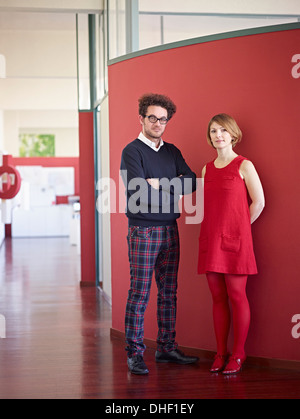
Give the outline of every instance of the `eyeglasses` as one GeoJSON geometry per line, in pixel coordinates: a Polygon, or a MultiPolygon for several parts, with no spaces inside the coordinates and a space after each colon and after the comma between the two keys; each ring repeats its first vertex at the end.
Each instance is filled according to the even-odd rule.
{"type": "Polygon", "coordinates": [[[150,122],[154,124],[155,123],[158,121],[159,121],[161,125],[165,125],[167,124],[169,120],[166,117],[158,118],[154,115],[150,115],[148,116],[146,115],[147,119],[148,118],[150,122]]]}

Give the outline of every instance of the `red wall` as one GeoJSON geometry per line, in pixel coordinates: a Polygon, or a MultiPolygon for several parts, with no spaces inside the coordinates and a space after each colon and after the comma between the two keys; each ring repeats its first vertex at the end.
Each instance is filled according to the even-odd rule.
{"type": "MultiPolygon", "coordinates": [[[[207,124],[213,115],[222,112],[228,113],[236,118],[244,134],[242,143],[234,150],[253,161],[260,175],[265,190],[266,207],[262,215],[253,225],[254,242],[259,274],[249,278],[247,289],[252,312],[252,321],[246,348],[248,355],[291,360],[300,360],[300,340],[292,337],[292,317],[300,312],[299,214],[298,173],[299,123],[300,83],[300,70],[291,59],[300,52],[300,29],[297,29],[209,42],[150,54],[111,65],[109,69],[111,177],[119,184],[119,168],[122,149],[127,143],[136,138],[140,130],[137,101],[140,95],[150,91],[169,95],[178,106],[178,111],[168,126],[164,138],[178,146],[192,169],[200,176],[202,167],[215,157],[214,150],[209,147],[205,139],[207,124]]],[[[211,298],[205,277],[196,273],[200,225],[187,225],[183,215],[179,223],[181,242],[181,261],[179,275],[177,338],[180,345],[211,350],[216,350],[213,328],[211,298]]],[[[129,268],[126,239],[127,231],[127,220],[124,214],[111,214],[112,242],[112,328],[124,332],[124,313],[129,284],[129,268]]],[[[155,340],[157,331],[156,318],[156,285],[153,281],[151,300],[145,318],[145,337],[155,340]]]]}
{"type": "Polygon", "coordinates": [[[95,286],[96,282],[96,265],[95,242],[95,206],[94,165],[94,117],[93,112],[79,112],[79,140],[80,162],[80,190],[81,224],[81,286],[95,286]]]}

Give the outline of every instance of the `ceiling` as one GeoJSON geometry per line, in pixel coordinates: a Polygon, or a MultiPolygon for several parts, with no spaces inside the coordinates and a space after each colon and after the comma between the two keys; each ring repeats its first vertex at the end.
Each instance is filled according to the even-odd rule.
{"type": "Polygon", "coordinates": [[[56,13],[28,12],[6,12],[0,11],[0,30],[39,30],[39,31],[43,30],[47,31],[52,30],[69,30],[73,31],[76,27],[75,13],[56,13]]]}

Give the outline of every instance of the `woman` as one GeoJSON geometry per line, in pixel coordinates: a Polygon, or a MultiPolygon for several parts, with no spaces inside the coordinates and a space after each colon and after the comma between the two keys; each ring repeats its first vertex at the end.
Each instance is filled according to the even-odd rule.
{"type": "Polygon", "coordinates": [[[246,292],[246,286],[248,275],[258,273],[252,243],[251,224],[258,218],[265,205],[263,189],[258,175],[253,164],[244,157],[238,155],[233,150],[236,144],[241,141],[242,133],[235,120],[227,114],[220,114],[213,117],[208,125],[207,138],[208,142],[217,152],[217,158],[204,167],[202,173],[204,180],[204,219],[202,223],[199,241],[199,251],[198,274],[206,274],[213,301],[213,315],[217,346],[217,354],[210,371],[215,372],[223,371],[223,374],[235,374],[239,372],[246,358],[244,348],[250,324],[250,310],[246,292]],[[229,301],[232,307],[234,338],[234,343],[232,355],[228,357],[227,342],[229,332],[231,315],[229,301]],[[248,202],[248,194],[251,200],[250,209],[248,202]]]}

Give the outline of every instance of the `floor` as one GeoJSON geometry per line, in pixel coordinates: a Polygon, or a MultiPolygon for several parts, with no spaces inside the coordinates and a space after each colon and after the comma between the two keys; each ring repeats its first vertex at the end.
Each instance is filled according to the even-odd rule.
{"type": "Polygon", "coordinates": [[[259,368],[247,365],[239,375],[228,377],[209,373],[210,361],[202,360],[196,365],[184,366],[154,363],[154,352],[151,348],[146,351],[145,360],[150,370],[149,376],[134,376],[128,373],[123,341],[110,337],[111,309],[97,288],[80,288],[80,261],[75,247],[70,246],[67,239],[51,239],[18,239],[6,240],[0,249],[0,313],[6,320],[6,338],[0,339],[0,399],[110,399],[129,399],[133,400],[144,399],[250,399],[300,399],[300,372],[259,368]]]}

